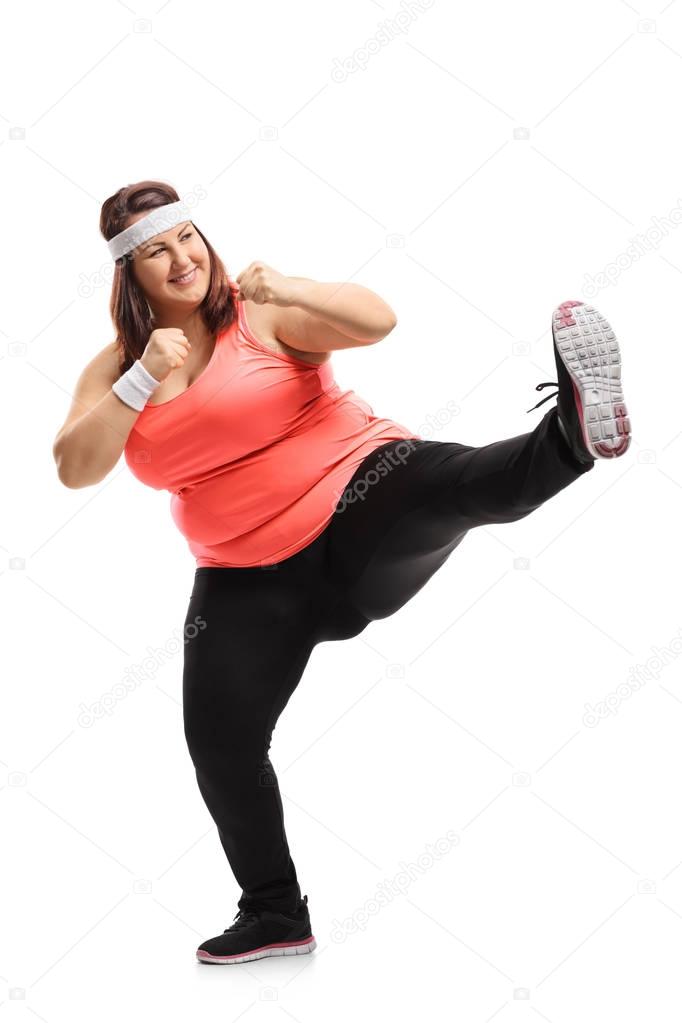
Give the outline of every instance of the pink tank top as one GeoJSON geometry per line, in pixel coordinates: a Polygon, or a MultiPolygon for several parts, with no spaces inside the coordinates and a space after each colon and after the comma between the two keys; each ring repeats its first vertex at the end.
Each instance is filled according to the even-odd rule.
{"type": "Polygon", "coordinates": [[[251,333],[240,301],[238,319],[218,336],[211,359],[202,373],[184,392],[158,405],[147,404],[134,423],[123,452],[129,468],[144,485],[170,491],[172,519],[186,539],[198,566],[250,567],[282,561],[311,543],[330,521],[339,498],[362,460],[387,440],[421,438],[398,423],[374,416],[372,408],[351,390],[340,391],[329,360],[317,366],[286,354],[272,351],[251,333]]]}

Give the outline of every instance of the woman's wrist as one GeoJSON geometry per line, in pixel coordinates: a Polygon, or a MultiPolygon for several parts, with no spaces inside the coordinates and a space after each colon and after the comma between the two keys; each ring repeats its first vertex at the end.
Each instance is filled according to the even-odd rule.
{"type": "Polygon", "coordinates": [[[112,386],[114,393],[126,404],[137,411],[142,411],[151,395],[160,385],[160,381],[156,380],[138,359],[133,364],[112,386]]]}

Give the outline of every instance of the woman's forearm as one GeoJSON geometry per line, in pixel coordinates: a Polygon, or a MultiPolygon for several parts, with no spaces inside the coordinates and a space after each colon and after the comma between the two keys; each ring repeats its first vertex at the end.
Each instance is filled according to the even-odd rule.
{"type": "Polygon", "coordinates": [[[294,299],[293,304],[320,318],[334,328],[350,337],[365,341],[381,340],[397,324],[397,318],[389,305],[371,290],[360,285],[347,282],[335,283],[325,283],[299,277],[292,277],[294,299]]]}

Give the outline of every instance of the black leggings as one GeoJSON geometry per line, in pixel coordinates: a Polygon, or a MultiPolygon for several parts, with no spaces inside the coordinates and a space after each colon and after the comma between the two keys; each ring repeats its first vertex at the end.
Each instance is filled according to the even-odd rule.
{"type": "Polygon", "coordinates": [[[520,520],[594,466],[576,461],[558,428],[556,407],[551,408],[533,431],[479,447],[434,440],[395,440],[377,447],[357,468],[324,531],[307,547],[275,565],[243,568],[197,567],[185,623],[188,639],[184,646],[183,698],[185,735],[202,796],[215,823],[232,872],[242,890],[238,908],[294,909],[301,894],[285,833],[283,811],[277,779],[268,755],[274,725],[297,685],[316,643],[356,637],[374,620],[393,614],[418,592],[474,526],[520,520]]]}

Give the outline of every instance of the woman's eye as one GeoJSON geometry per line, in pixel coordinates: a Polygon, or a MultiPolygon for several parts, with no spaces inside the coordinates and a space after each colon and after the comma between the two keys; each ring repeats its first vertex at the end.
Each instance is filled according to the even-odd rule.
{"type": "MultiPolygon", "coordinates": [[[[181,240],[183,240],[192,236],[193,232],[192,233],[191,231],[186,233],[182,236],[181,240]]],[[[153,254],[153,258],[165,250],[162,249],[158,249],[153,254]]]]}

